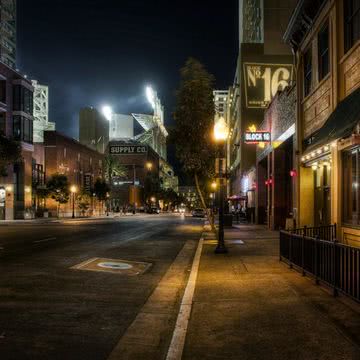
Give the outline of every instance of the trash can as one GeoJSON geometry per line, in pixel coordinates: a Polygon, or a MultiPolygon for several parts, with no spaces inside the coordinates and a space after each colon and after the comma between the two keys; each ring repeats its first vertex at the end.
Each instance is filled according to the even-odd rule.
{"type": "Polygon", "coordinates": [[[224,214],[224,226],[227,227],[232,227],[233,217],[233,215],[231,214],[224,214]]]}

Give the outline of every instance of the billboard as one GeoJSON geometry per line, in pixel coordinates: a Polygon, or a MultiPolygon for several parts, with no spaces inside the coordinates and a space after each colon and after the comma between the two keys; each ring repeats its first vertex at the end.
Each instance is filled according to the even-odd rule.
{"type": "Polygon", "coordinates": [[[289,64],[275,64],[253,63],[244,63],[245,96],[246,100],[246,108],[266,108],[278,91],[282,90],[292,83],[293,77],[293,65],[289,64]]]}

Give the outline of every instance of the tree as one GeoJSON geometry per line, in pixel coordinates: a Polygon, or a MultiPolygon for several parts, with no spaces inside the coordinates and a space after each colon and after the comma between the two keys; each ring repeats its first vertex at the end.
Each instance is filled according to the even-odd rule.
{"type": "Polygon", "coordinates": [[[183,168],[184,172],[194,178],[198,194],[202,205],[207,214],[212,227],[214,230],[214,225],[207,208],[204,195],[207,191],[207,185],[214,175],[215,147],[212,141],[213,128],[215,112],[213,98],[213,90],[214,78],[197,59],[189,58],[185,65],[180,71],[181,77],[180,85],[177,94],[177,100],[174,114],[175,126],[172,136],[176,145],[176,154],[183,168]]]}
{"type": "Polygon", "coordinates": [[[7,177],[7,166],[13,164],[22,160],[21,147],[20,143],[10,138],[6,138],[4,134],[0,134],[0,177],[7,177]]]}
{"type": "Polygon", "coordinates": [[[106,155],[104,164],[105,170],[105,177],[106,181],[110,184],[113,177],[123,177],[127,176],[128,172],[127,168],[119,162],[118,158],[115,158],[117,157],[110,155],[106,155]]]}
{"type": "Polygon", "coordinates": [[[70,185],[66,176],[62,174],[54,174],[49,180],[46,185],[46,187],[48,191],[50,197],[58,203],[57,211],[57,215],[59,218],[60,212],[60,208],[61,204],[65,204],[68,203],[70,196],[70,185]]]}
{"type": "Polygon", "coordinates": [[[103,208],[104,202],[106,199],[107,201],[107,197],[110,191],[110,188],[106,182],[102,179],[98,178],[95,183],[94,186],[93,192],[99,201],[101,202],[103,208]]]}
{"type": "Polygon", "coordinates": [[[91,198],[89,194],[85,191],[83,191],[78,195],[77,200],[77,204],[80,211],[83,216],[84,216],[86,212],[90,207],[91,202],[91,198]]]}

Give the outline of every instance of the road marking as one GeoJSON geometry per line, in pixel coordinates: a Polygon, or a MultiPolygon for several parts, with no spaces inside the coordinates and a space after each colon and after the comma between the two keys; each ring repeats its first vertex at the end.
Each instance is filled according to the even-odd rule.
{"type": "Polygon", "coordinates": [[[181,360],[184,347],[185,341],[188,325],[190,318],[193,299],[196,283],[200,262],[203,244],[203,238],[201,238],[198,245],[194,258],[189,278],[184,294],[181,304],[175,327],[169,349],[167,355],[166,360],[181,360]]]}
{"type": "Polygon", "coordinates": [[[48,238],[39,240],[32,242],[35,244],[46,242],[54,240],[56,240],[56,237],[52,237],[48,238]]]}

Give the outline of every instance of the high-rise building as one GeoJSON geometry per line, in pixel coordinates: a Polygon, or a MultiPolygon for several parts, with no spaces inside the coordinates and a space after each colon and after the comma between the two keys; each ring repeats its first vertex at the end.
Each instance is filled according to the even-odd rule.
{"type": "Polygon", "coordinates": [[[16,0],[0,0],[0,61],[4,63],[12,68],[16,68],[16,0]]]}
{"type": "Polygon", "coordinates": [[[80,143],[85,145],[101,153],[105,153],[105,151],[109,142],[109,120],[106,119],[105,116],[96,109],[92,107],[88,107],[80,110],[79,121],[79,139],[80,143]]]}
{"type": "Polygon", "coordinates": [[[34,88],[34,94],[33,101],[34,99],[33,114],[34,118],[33,127],[33,139],[34,143],[43,143],[44,139],[44,131],[55,131],[55,123],[49,122],[49,91],[48,86],[39,84],[36,80],[32,80],[32,84],[34,88]]]}
{"type": "MultiPolygon", "coordinates": [[[[282,36],[285,30],[290,16],[296,4],[296,0],[239,0],[239,51],[233,87],[229,91],[227,113],[230,129],[230,142],[228,147],[230,154],[228,161],[230,172],[229,195],[243,197],[248,195],[242,190],[241,183],[247,183],[247,173],[252,170],[256,163],[256,145],[245,142],[245,133],[259,128],[264,118],[264,112],[278,91],[283,89],[292,84],[294,70],[291,49],[284,42],[282,36]]],[[[249,191],[253,191],[252,187],[249,191]]]]}
{"type": "Polygon", "coordinates": [[[227,101],[229,93],[229,91],[227,90],[215,90],[214,92],[213,90],[214,99],[215,111],[215,115],[219,117],[226,117],[227,101]]]}

